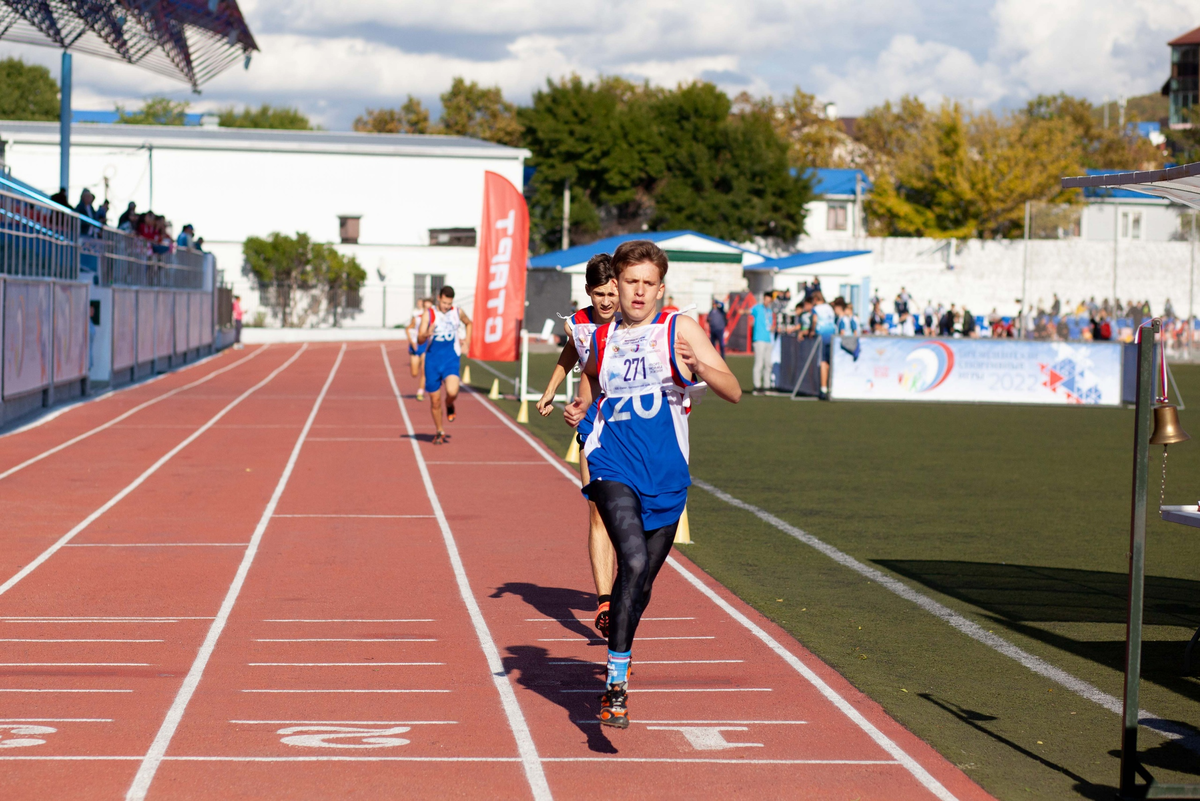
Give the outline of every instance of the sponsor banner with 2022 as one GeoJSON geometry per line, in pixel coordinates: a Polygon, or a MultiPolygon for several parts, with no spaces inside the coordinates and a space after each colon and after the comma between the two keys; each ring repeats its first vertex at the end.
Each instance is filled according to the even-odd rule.
{"type": "Polygon", "coordinates": [[[1122,384],[1122,349],[1119,343],[1036,342],[994,339],[957,339],[865,337],[859,340],[858,359],[834,342],[831,397],[846,400],[898,400],[1099,405],[1120,405],[1122,384]]]}

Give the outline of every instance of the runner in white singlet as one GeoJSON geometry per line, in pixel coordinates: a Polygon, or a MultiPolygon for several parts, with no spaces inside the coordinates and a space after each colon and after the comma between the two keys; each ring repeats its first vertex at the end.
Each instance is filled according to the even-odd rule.
{"type": "Polygon", "coordinates": [[[618,563],[608,640],[608,679],[599,717],[601,724],[623,728],[628,727],[627,684],[634,634],[651,596],[653,581],[669,554],[690,483],[687,415],[694,386],[701,381],[719,397],[737,403],[742,388],[701,327],[694,319],[678,313],[655,314],[668,265],[666,255],[652,241],[636,240],[619,245],[613,256],[621,319],[598,328],[577,397],[563,413],[569,425],[579,424],[596,397],[600,400],[595,425],[585,447],[591,472],[589,483],[582,488],[586,497],[594,502],[613,543],[618,563]]]}

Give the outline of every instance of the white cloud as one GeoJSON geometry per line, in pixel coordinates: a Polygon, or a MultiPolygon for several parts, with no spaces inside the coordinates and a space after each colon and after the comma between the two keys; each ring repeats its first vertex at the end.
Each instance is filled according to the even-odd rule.
{"type": "MultiPolygon", "coordinates": [[[[1155,90],[1168,75],[1166,40],[1196,25],[1192,0],[849,0],[835,4],[810,0],[518,0],[243,0],[242,7],[261,47],[248,71],[234,65],[193,97],[183,85],[128,65],[84,56],[76,60],[76,106],[105,109],[159,92],[193,101],[197,111],[232,103],[294,104],[329,128],[345,128],[365,106],[394,105],[409,93],[434,104],[455,75],[501,87],[510,98],[523,103],[548,79],[574,73],[590,79],[601,73],[643,77],[665,86],[709,76],[729,92],[788,95],[796,84],[836,102],[845,114],[856,114],[877,103],[911,93],[934,104],[945,95],[983,106],[1012,106],[1037,93],[1066,91],[1098,99],[1155,90]]],[[[0,55],[18,51],[58,72],[56,51],[0,43],[0,55]]]]}

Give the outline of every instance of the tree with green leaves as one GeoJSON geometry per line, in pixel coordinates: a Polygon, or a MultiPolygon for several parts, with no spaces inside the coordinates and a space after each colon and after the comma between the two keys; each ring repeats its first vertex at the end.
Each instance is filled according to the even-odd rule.
{"type": "Polygon", "coordinates": [[[449,90],[440,96],[443,108],[438,132],[449,135],[468,136],[502,144],[515,146],[519,144],[521,136],[521,126],[518,120],[516,106],[505,100],[499,86],[481,87],[474,81],[468,82],[461,77],[455,77],[449,90]]]}
{"type": "Polygon", "coordinates": [[[381,108],[377,109],[367,108],[364,114],[356,118],[353,124],[353,131],[370,133],[392,133],[425,134],[436,132],[431,124],[429,112],[418,99],[409,94],[404,104],[398,109],[381,108]]]}
{"type": "Polygon", "coordinates": [[[283,106],[274,106],[264,103],[257,109],[246,106],[240,112],[232,105],[217,111],[220,127],[233,128],[277,129],[288,130],[312,130],[313,127],[308,117],[295,108],[283,106]]]}
{"type": "Polygon", "coordinates": [[[24,63],[22,59],[9,57],[0,61],[0,119],[14,120],[55,121],[60,119],[59,87],[46,67],[24,63]]]}
{"type": "Polygon", "coordinates": [[[323,295],[326,309],[332,318],[332,323],[336,328],[340,323],[339,315],[343,310],[360,308],[359,291],[367,278],[367,274],[354,256],[343,256],[332,245],[322,244],[313,244],[311,250],[311,260],[316,282],[323,295]]]}
{"type": "Polygon", "coordinates": [[[115,106],[118,117],[118,123],[129,124],[154,125],[168,125],[181,126],[185,124],[186,112],[190,105],[189,101],[174,101],[164,96],[155,96],[145,100],[141,108],[135,111],[126,111],[124,107],[119,104],[115,106]]]}
{"type": "Polygon", "coordinates": [[[268,304],[279,315],[283,327],[289,327],[293,321],[293,313],[297,293],[311,289],[316,285],[317,277],[313,262],[313,244],[307,234],[298,232],[294,238],[275,231],[266,238],[250,236],[244,241],[243,250],[245,261],[252,275],[257,279],[260,289],[270,299],[268,304]]]}

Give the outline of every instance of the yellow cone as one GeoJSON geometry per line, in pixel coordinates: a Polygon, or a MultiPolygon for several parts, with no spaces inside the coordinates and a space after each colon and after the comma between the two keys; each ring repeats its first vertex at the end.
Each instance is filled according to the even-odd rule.
{"type": "Polygon", "coordinates": [[[690,528],[688,520],[687,508],[685,507],[679,521],[674,540],[675,544],[693,544],[690,534],[690,528]]]}
{"type": "Polygon", "coordinates": [[[471,379],[470,364],[463,366],[461,380],[463,384],[471,384],[471,379]]]}
{"type": "Polygon", "coordinates": [[[529,424],[528,401],[521,400],[517,420],[518,423],[529,424]]]}
{"type": "Polygon", "coordinates": [[[579,464],[580,460],[580,450],[578,440],[576,436],[572,435],[570,445],[565,457],[565,461],[572,464],[579,464]]]}
{"type": "Polygon", "coordinates": [[[500,393],[499,380],[497,377],[493,382],[492,386],[488,394],[488,398],[492,400],[497,400],[501,397],[500,393]]]}

